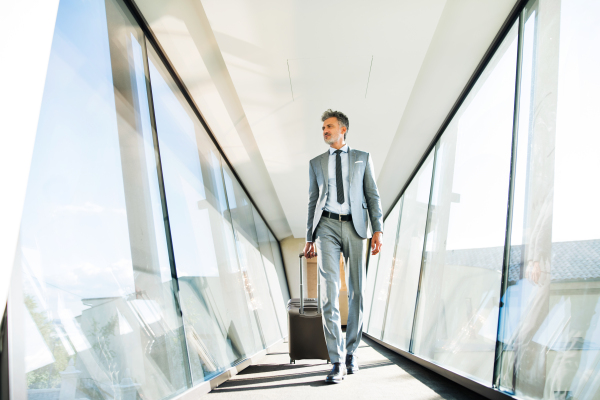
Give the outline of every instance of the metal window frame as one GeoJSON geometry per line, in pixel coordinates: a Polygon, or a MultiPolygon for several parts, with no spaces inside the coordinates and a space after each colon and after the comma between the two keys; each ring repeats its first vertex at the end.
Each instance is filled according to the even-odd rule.
{"type": "Polygon", "coordinates": [[[272,229],[245,186],[231,163],[226,156],[222,148],[206,121],[187,87],[173,65],[144,16],[134,0],[122,0],[124,4],[128,7],[133,17],[140,27],[146,38],[151,44],[173,80],[212,141],[223,159],[257,211],[275,238],[277,238],[272,229]]]}
{"type": "Polygon", "coordinates": [[[171,284],[177,304],[177,309],[181,323],[181,328],[184,335],[182,342],[184,362],[187,363],[184,367],[188,389],[194,387],[190,360],[189,347],[187,340],[187,334],[183,316],[180,295],[180,289],[176,266],[166,195],[161,156],[156,123],[154,102],[149,65],[149,57],[148,53],[146,35],[142,32],[142,41],[141,45],[144,71],[146,83],[146,88],[151,126],[158,182],[164,225],[166,242],[171,272],[171,284]]]}
{"type": "MultiPolygon", "coordinates": [[[[379,266],[381,262],[382,257],[380,252],[377,260],[377,264],[375,272],[373,291],[371,295],[371,301],[369,311],[369,315],[368,320],[364,329],[365,332],[369,331],[372,314],[375,295],[375,289],[377,286],[377,279],[379,275],[379,266]]],[[[399,212],[395,243],[397,243],[400,221],[402,210],[402,206],[401,204],[399,212]]],[[[387,314],[387,305],[389,301],[389,287],[388,289],[388,297],[385,304],[385,311],[387,314]]],[[[392,263],[394,262],[393,258],[395,254],[395,249],[392,258],[392,263]]],[[[386,324],[382,321],[382,328],[386,324]]],[[[393,263],[391,267],[393,268],[393,263]]],[[[385,319],[385,313],[384,316],[385,319]]]]}
{"type": "MultiPolygon", "coordinates": [[[[222,148],[206,121],[184,82],[181,78],[143,15],[134,0],[121,0],[129,10],[142,31],[145,39],[144,44],[144,62],[147,69],[148,55],[146,41],[150,44],[170,76],[194,113],[221,156],[222,163],[226,164],[229,170],[243,191],[269,231],[278,242],[277,238],[267,221],[224,152],[222,148]]],[[[166,207],[166,195],[164,191],[164,183],[158,143],[154,112],[154,104],[152,100],[151,107],[151,115],[155,149],[157,156],[157,165],[159,177],[159,184],[167,237],[172,276],[176,282],[177,290],[177,299],[179,303],[179,285],[175,265],[173,247],[168,216],[168,211],[166,207]]],[[[258,314],[255,309],[255,314],[264,350],[268,347],[265,340],[262,326],[258,314]]],[[[152,99],[150,83],[150,76],[148,71],[147,77],[149,98],[152,99]]],[[[193,388],[193,377],[191,377],[191,367],[187,373],[190,384],[193,388]]],[[[237,244],[237,239],[233,221],[231,222],[235,240],[237,244]]],[[[189,363],[189,347],[185,353],[189,363]]],[[[237,260],[241,261],[236,247],[237,260]]],[[[224,174],[223,165],[221,165],[221,174],[224,174]]],[[[178,304],[180,312],[183,318],[180,304],[178,304]]],[[[279,325],[280,335],[284,336],[279,325]]],[[[227,201],[229,210],[229,201],[227,201]]],[[[227,194],[225,189],[226,199],[227,194]]]]}
{"type": "Polygon", "coordinates": [[[421,261],[415,302],[413,316],[411,333],[408,352],[412,354],[414,353],[414,340],[420,295],[422,285],[424,266],[425,268],[425,259],[427,243],[427,237],[431,222],[432,204],[435,180],[439,145],[439,141],[434,148],[434,153],[431,177],[428,205],[425,226],[421,261]]]}
{"type": "MultiPolygon", "coordinates": [[[[510,252],[510,238],[512,230],[512,221],[516,171],[517,146],[521,85],[524,24],[526,9],[531,0],[518,0],[511,11],[466,85],[440,127],[403,187],[385,215],[384,220],[388,217],[424,164],[431,151],[435,152],[434,157],[426,225],[421,264],[409,351],[404,351],[384,342],[382,333],[381,340],[373,337],[368,333],[367,336],[403,356],[416,362],[425,367],[489,398],[510,398],[515,394],[500,389],[498,382],[501,370],[501,354],[503,345],[498,339],[505,315],[505,310],[502,306],[502,296],[506,293],[510,252]],[[507,202],[506,224],[501,283],[495,353],[491,388],[461,374],[447,369],[439,365],[414,355],[414,340],[425,259],[428,231],[430,227],[430,217],[435,179],[435,172],[440,139],[492,59],[515,23],[518,23],[518,36],[514,102],[513,107],[513,117],[509,187],[507,202]]],[[[388,292],[387,310],[390,297],[388,292]]]]}
{"type": "Polygon", "coordinates": [[[390,270],[387,295],[384,312],[380,338],[383,340],[385,331],[390,297],[395,266],[396,262],[396,258],[398,247],[400,235],[400,231],[402,223],[402,219],[404,207],[404,197],[402,197],[400,201],[400,207],[397,227],[396,236],[394,244],[394,248],[392,258],[392,265],[390,270]]]}
{"type": "Polygon", "coordinates": [[[393,202],[384,214],[384,220],[402,196],[426,160],[428,154],[432,151],[450,123],[473,88],[505,38],[509,32],[511,27],[517,20],[521,12],[525,7],[529,0],[517,0],[514,6],[498,32],[471,76],[436,133],[408,178],[406,182],[393,202]]]}
{"type": "MultiPolygon", "coordinates": [[[[518,145],[518,134],[520,111],[521,83],[524,33],[524,24],[526,9],[524,6],[518,20],[518,34],[517,57],[515,81],[515,90],[513,110],[512,142],[511,153],[511,161],[509,177],[509,187],[507,203],[505,238],[503,257],[501,283],[498,308],[499,307],[496,341],[492,381],[492,388],[500,391],[499,379],[500,379],[503,344],[499,339],[503,325],[502,323],[505,319],[506,311],[502,300],[506,292],[508,284],[508,274],[510,258],[513,211],[518,145]]],[[[514,394],[514,387],[513,390],[511,394],[514,394]]]]}

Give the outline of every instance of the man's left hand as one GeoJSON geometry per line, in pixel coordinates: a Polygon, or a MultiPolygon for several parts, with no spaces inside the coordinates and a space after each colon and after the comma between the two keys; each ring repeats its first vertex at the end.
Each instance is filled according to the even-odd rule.
{"type": "Polygon", "coordinates": [[[372,255],[376,255],[380,252],[382,245],[382,232],[375,232],[373,235],[371,242],[372,255]]]}

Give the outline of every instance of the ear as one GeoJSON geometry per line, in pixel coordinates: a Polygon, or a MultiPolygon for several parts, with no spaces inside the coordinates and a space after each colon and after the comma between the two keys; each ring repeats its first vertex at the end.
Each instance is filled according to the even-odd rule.
{"type": "Polygon", "coordinates": [[[347,127],[343,126],[342,127],[342,134],[345,134],[347,131],[347,127]]]}

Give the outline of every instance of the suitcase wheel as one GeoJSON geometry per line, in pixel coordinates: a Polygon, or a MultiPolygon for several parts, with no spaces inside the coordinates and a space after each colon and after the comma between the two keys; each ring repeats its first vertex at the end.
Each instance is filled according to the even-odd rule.
{"type": "Polygon", "coordinates": [[[294,361],[291,357],[290,359],[290,364],[295,364],[295,359],[294,361]]]}

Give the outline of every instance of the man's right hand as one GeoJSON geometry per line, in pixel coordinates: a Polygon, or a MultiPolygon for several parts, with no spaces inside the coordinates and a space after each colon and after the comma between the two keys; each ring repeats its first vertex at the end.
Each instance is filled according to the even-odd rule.
{"type": "Polygon", "coordinates": [[[316,255],[316,250],[313,242],[307,242],[304,249],[304,256],[308,259],[315,257],[317,254],[316,255]]]}

